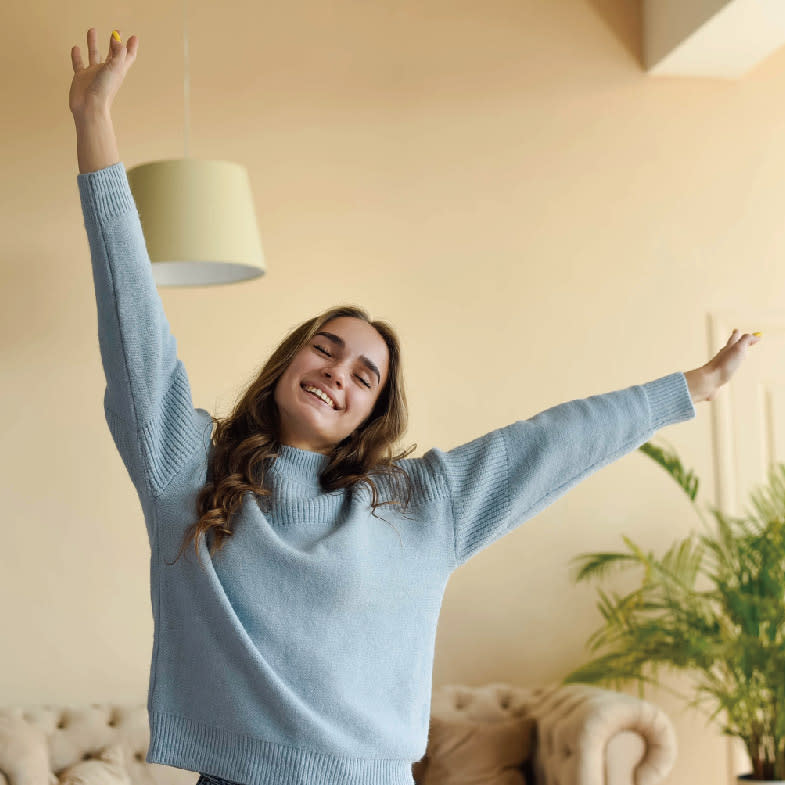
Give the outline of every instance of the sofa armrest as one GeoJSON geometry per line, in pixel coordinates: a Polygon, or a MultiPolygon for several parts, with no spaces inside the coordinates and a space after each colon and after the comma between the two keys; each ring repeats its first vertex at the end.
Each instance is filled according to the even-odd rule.
{"type": "Polygon", "coordinates": [[[673,767],[677,752],[677,742],[673,726],[667,715],[654,704],[622,693],[583,684],[556,685],[542,692],[530,711],[537,721],[537,745],[533,762],[537,785],[552,785],[556,783],[570,783],[574,785],[655,785],[663,780],[673,767]]]}
{"type": "Polygon", "coordinates": [[[0,715],[0,782],[4,785],[56,785],[57,779],[49,766],[49,753],[46,734],[42,729],[25,721],[23,717],[10,715],[0,715]]]}

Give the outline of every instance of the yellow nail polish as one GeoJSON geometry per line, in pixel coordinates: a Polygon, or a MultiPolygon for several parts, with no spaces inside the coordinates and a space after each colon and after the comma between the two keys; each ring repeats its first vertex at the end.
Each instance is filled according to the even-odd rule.
{"type": "Polygon", "coordinates": [[[763,333],[761,332],[754,332],[753,335],[756,336],[762,336],[763,333]]]}
{"type": "Polygon", "coordinates": [[[113,30],[112,35],[118,42],[121,42],[121,38],[117,30],[113,30]]]}

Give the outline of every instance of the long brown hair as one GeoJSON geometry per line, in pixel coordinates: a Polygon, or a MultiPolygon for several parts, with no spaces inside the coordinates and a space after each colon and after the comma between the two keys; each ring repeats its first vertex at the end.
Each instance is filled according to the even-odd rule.
{"type": "Polygon", "coordinates": [[[293,328],[280,343],[227,417],[222,419],[211,416],[215,430],[210,441],[214,448],[208,460],[207,480],[197,496],[196,506],[197,520],[188,527],[176,559],[170,565],[176,562],[189,542],[193,542],[198,559],[199,538],[204,534],[211,556],[222,548],[226,538],[232,535],[231,519],[242,503],[244,495],[249,492],[259,497],[270,497],[273,491],[263,487],[265,473],[279,452],[279,411],[274,399],[274,387],[295,356],[329,320],[343,316],[361,318],[376,329],[386,343],[389,354],[388,378],[367,421],[335,446],[319,479],[322,490],[327,492],[361,483],[367,484],[372,494],[372,516],[376,517],[376,507],[386,505],[396,505],[408,508],[412,493],[411,478],[395,462],[406,457],[417,447],[416,443],[398,454],[393,454],[393,446],[406,432],[408,417],[398,336],[390,325],[382,321],[372,321],[365,310],[357,306],[345,305],[331,308],[293,328]],[[393,495],[391,499],[379,503],[378,490],[372,475],[383,476],[391,480],[393,495]]]}

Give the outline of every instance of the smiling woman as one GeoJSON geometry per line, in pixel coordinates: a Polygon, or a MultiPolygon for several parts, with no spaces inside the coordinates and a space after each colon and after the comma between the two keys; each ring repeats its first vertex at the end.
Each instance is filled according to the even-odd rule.
{"type": "Polygon", "coordinates": [[[373,514],[379,505],[395,504],[406,510],[411,498],[410,478],[397,462],[416,449],[416,443],[397,455],[392,448],[406,431],[408,418],[399,339],[391,326],[383,321],[372,321],[366,311],[354,305],[335,306],[297,326],[282,340],[229,415],[222,419],[210,415],[216,428],[208,468],[208,479],[197,498],[198,520],[187,529],[178,557],[190,542],[196,550],[203,534],[213,555],[232,533],[231,517],[248,491],[262,498],[274,494],[264,483],[265,474],[284,446],[329,456],[320,478],[323,490],[328,492],[364,483],[371,490],[373,514]],[[373,475],[388,477],[394,490],[393,498],[381,503],[373,475]]]}
{"type": "Polygon", "coordinates": [[[123,162],[118,159],[109,106],[138,49],[136,38],[111,37],[106,62],[101,61],[94,27],[87,35],[89,65],[84,66],[78,46],[72,49],[74,76],[69,101],[77,127],[78,188],[91,254],[102,364],[105,374],[104,412],[113,440],[139,496],[151,546],[150,591],[155,628],[148,696],[150,739],[145,761],[198,772],[215,785],[413,784],[411,764],[422,759],[428,739],[434,647],[439,613],[449,575],[476,554],[515,529],[596,471],[636,449],[662,427],[695,418],[694,399],[710,400],[740,364],[752,335],[735,336],[699,374],[676,372],[626,388],[563,403],[495,429],[446,451],[434,447],[416,459],[393,450],[407,429],[407,414],[399,342],[393,329],[352,305],[333,307],[299,325],[285,337],[225,419],[193,406],[191,387],[155,285],[141,223],[123,162]],[[375,513],[379,505],[393,505],[388,521],[375,513]],[[192,540],[197,564],[186,547],[192,540]]]}

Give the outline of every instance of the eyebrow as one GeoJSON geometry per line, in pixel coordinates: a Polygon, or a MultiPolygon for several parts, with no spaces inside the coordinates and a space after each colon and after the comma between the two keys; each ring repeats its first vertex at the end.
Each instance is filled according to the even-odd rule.
{"type": "MultiPolygon", "coordinates": [[[[346,345],[344,339],[337,335],[326,331],[321,331],[314,334],[323,336],[329,339],[333,343],[344,349],[346,345]]],[[[370,360],[367,356],[361,354],[360,358],[361,362],[369,369],[377,375],[377,383],[380,382],[380,373],[378,368],[374,362],[370,360]]]]}

